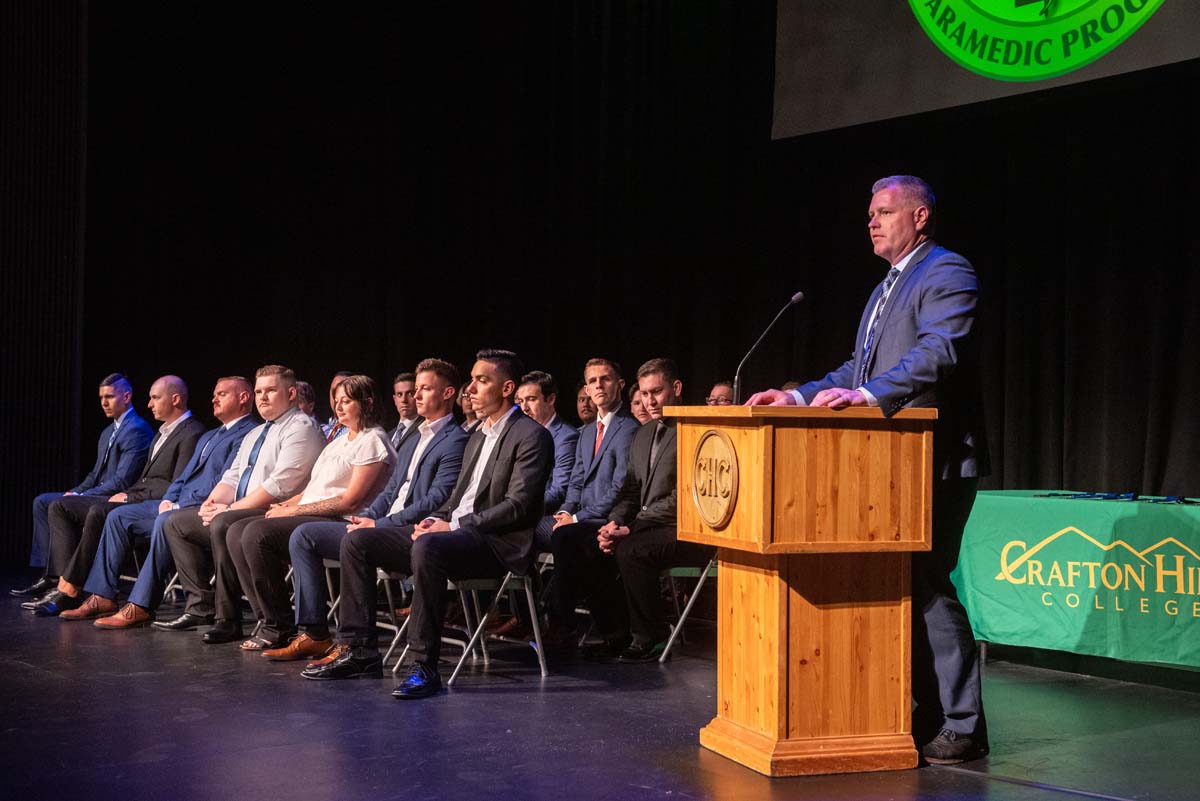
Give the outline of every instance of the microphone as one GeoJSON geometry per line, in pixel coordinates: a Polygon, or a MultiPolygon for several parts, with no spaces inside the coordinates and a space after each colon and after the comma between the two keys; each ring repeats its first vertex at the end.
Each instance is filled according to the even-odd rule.
{"type": "Polygon", "coordinates": [[[734,378],[734,406],[742,403],[741,390],[741,380],[742,370],[745,364],[753,354],[770,331],[786,311],[793,305],[797,304],[803,300],[805,296],[803,292],[797,291],[789,300],[773,319],[743,358],[737,367],[734,378]]]}

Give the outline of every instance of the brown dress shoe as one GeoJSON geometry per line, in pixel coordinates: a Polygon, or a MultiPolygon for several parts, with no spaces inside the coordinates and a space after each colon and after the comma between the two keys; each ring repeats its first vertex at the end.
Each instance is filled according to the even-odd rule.
{"type": "Polygon", "coordinates": [[[77,608],[63,611],[59,616],[61,620],[83,620],[101,617],[113,614],[119,608],[115,601],[94,594],[89,596],[81,606],[77,608]]]}
{"type": "Polygon", "coordinates": [[[295,637],[284,647],[263,650],[262,655],[272,661],[292,661],[323,657],[333,646],[332,639],[315,640],[306,633],[302,633],[295,637]]]}
{"type": "Polygon", "coordinates": [[[107,630],[132,628],[145,626],[153,620],[153,616],[146,610],[131,603],[126,603],[117,613],[107,617],[102,617],[95,620],[94,626],[107,630]]]}
{"type": "Polygon", "coordinates": [[[318,667],[333,662],[343,654],[350,650],[350,646],[345,644],[336,644],[331,647],[325,655],[321,658],[308,662],[305,669],[318,667]]]}

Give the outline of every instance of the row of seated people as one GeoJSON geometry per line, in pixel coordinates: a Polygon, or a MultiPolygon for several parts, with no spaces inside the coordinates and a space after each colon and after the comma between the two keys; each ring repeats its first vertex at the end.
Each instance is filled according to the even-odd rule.
{"type": "Polygon", "coordinates": [[[662,409],[680,401],[684,387],[671,359],[651,359],[637,370],[635,396],[646,422],[632,416],[619,364],[599,357],[585,363],[584,386],[596,417],[577,428],[555,415],[555,381],[545,372],[526,373],[517,355],[505,350],[480,350],[464,388],[454,364],[427,358],[395,382],[393,397],[402,420],[390,433],[379,425],[382,403],[371,377],[339,374],[330,386],[334,417],[324,425],[301,407],[295,374],[274,364],[257,370],[254,385],[236,375],[218,380],[211,403],[220,426],[208,432],[187,410],[187,388],[176,376],[163,376],[151,386],[149,408],[162,425],[156,435],[131,407],[132,388],[123,376],[108,376],[100,387],[101,407],[113,421],[100,435],[96,466],[77,488],[35,498],[32,563],[46,566],[40,581],[15,591],[37,615],[91,621],[100,629],[206,630],[201,641],[211,645],[236,642],[273,660],[309,660],[300,675],[317,680],[383,675],[376,619],[377,569],[410,575],[414,591],[407,637],[412,671],[392,694],[403,699],[430,697],[440,689],[439,658],[449,580],[528,574],[538,551],[553,553],[556,575],[547,641],[554,647],[574,647],[576,605],[587,602],[602,640],[587,647],[590,656],[620,662],[651,662],[661,655],[668,632],[660,595],[660,574],[670,566],[707,564],[712,549],[676,540],[676,454],[674,426],[662,409]],[[119,574],[136,541],[149,538],[149,549],[126,604],[117,603],[119,574]],[[172,620],[154,620],[173,570],[187,595],[184,612],[172,620]],[[340,561],[340,603],[336,631],[329,630],[325,559],[340,561]],[[258,622],[256,634],[246,639],[241,606],[244,593],[258,622]],[[471,414],[460,424],[453,415],[457,396],[471,414]],[[264,422],[255,424],[252,402],[264,422]]]}

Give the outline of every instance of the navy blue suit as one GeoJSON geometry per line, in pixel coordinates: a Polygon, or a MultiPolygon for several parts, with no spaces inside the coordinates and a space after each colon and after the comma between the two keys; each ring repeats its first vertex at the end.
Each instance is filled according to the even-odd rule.
{"type": "Polygon", "coordinates": [[[545,508],[551,514],[540,521],[535,534],[538,550],[550,552],[554,523],[553,512],[562,511],[575,515],[577,522],[593,522],[606,523],[626,473],[630,445],[640,425],[624,404],[615,413],[601,440],[599,451],[594,453],[597,431],[596,422],[580,427],[566,496],[561,504],[545,508]]]}
{"type": "MultiPolygon", "coordinates": [[[[148,500],[141,503],[126,504],[108,515],[101,538],[98,558],[94,562],[84,587],[87,592],[111,599],[117,598],[120,569],[136,538],[150,537],[151,543],[149,554],[140,572],[130,601],[150,610],[157,606],[167,577],[173,564],[162,525],[173,512],[158,513],[161,500],[148,500]]],[[[242,440],[256,425],[255,417],[248,415],[227,429],[223,426],[207,431],[198,441],[190,459],[180,474],[168,487],[162,499],[178,504],[181,509],[199,507],[232,463],[242,440]]]]}
{"type": "MultiPolygon", "coordinates": [[[[132,408],[118,430],[114,421],[105,427],[98,439],[98,453],[95,465],[83,480],[68,492],[104,498],[125,490],[137,481],[143,470],[155,432],[132,408]],[[112,437],[115,429],[116,437],[112,437]]],[[[63,496],[63,491],[39,494],[33,501],[33,529],[30,566],[45,568],[49,552],[50,534],[48,519],[49,505],[63,496]]]]}
{"type": "MultiPolygon", "coordinates": [[[[397,455],[397,464],[389,482],[367,510],[365,516],[376,520],[376,528],[395,528],[416,523],[433,513],[448,499],[458,479],[469,434],[451,419],[433,438],[422,453],[415,470],[404,508],[392,515],[387,515],[407,477],[411,463],[420,439],[419,435],[406,436],[397,455]]],[[[341,541],[346,535],[347,523],[339,521],[304,523],[295,529],[288,543],[293,569],[294,600],[297,625],[308,628],[324,626],[328,592],[324,580],[323,559],[339,559],[341,541]]]]}
{"type": "Polygon", "coordinates": [[[575,462],[577,443],[580,437],[579,431],[556,415],[547,428],[552,437],[554,448],[554,467],[544,495],[544,506],[547,511],[557,511],[565,500],[570,479],[575,462]]]}

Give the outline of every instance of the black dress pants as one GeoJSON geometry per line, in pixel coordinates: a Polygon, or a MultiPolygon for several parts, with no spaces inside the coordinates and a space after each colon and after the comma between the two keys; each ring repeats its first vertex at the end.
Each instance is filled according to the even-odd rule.
{"type": "Polygon", "coordinates": [[[315,516],[295,516],[272,518],[246,516],[229,525],[225,537],[230,556],[235,565],[239,581],[258,619],[264,623],[259,633],[266,640],[277,640],[295,631],[294,618],[288,585],[285,579],[290,559],[289,542],[292,532],[302,524],[310,522],[330,522],[331,518],[315,516]]]}
{"type": "Polygon", "coordinates": [[[714,547],[676,540],[676,526],[635,522],[628,537],[618,542],[615,554],[624,589],[630,624],[630,632],[636,644],[651,645],[666,640],[669,634],[661,591],[661,576],[663,571],[672,567],[705,567],[716,551],[714,547]]]}
{"type": "Polygon", "coordinates": [[[347,533],[341,542],[340,559],[342,572],[340,618],[337,640],[356,648],[376,649],[378,633],[375,624],[376,590],[376,569],[410,574],[414,585],[414,593],[408,628],[408,645],[414,660],[436,671],[439,658],[448,579],[502,578],[510,569],[495,556],[482,533],[473,528],[424,535],[412,541],[413,526],[366,528],[347,533]]]}
{"type": "Polygon", "coordinates": [[[576,608],[580,600],[585,601],[595,623],[597,633],[609,641],[625,638],[629,630],[627,607],[616,558],[601,551],[597,541],[597,533],[603,524],[593,520],[561,526],[552,532],[551,543],[554,558],[555,592],[551,599],[550,620],[557,627],[572,628],[576,608]]]}
{"type": "Polygon", "coordinates": [[[197,510],[180,510],[165,523],[164,530],[181,582],[187,594],[186,612],[203,617],[214,616],[219,620],[241,622],[240,600],[242,591],[235,566],[226,543],[226,534],[232,524],[242,519],[263,517],[264,509],[245,509],[224,512],[215,516],[208,527],[204,525],[197,510]],[[215,574],[215,586],[208,583],[215,574]]]}
{"type": "Polygon", "coordinates": [[[122,505],[117,503],[109,503],[106,498],[90,496],[65,496],[51,503],[48,512],[48,522],[50,530],[50,546],[47,567],[47,575],[61,577],[80,588],[86,581],[97,552],[105,520],[109,512],[122,505]]]}

